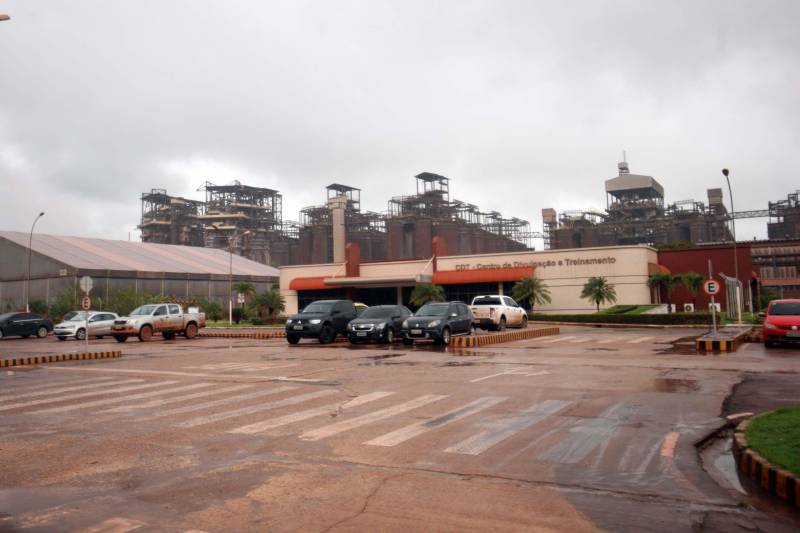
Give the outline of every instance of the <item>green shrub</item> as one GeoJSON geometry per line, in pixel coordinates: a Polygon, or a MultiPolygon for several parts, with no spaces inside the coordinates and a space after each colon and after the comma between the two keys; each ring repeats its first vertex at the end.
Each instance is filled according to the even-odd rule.
{"type": "Polygon", "coordinates": [[[232,309],[232,318],[234,323],[238,324],[242,321],[247,319],[247,315],[244,309],[237,307],[232,309]]]}
{"type": "Polygon", "coordinates": [[[43,300],[36,299],[38,300],[30,300],[29,305],[30,312],[35,313],[41,315],[46,315],[48,311],[48,307],[46,302],[43,300]]]}
{"type": "Polygon", "coordinates": [[[587,323],[630,324],[650,324],[654,325],[689,324],[711,324],[711,314],[704,313],[682,313],[660,314],[547,314],[536,313],[528,315],[530,321],[543,321],[587,323]]]}

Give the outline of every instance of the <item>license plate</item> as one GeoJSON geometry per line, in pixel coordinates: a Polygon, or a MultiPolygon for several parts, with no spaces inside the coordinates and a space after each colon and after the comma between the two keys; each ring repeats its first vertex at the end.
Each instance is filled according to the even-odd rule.
{"type": "Polygon", "coordinates": [[[357,336],[360,337],[366,337],[367,335],[367,333],[365,332],[357,332],[357,336]]]}
{"type": "Polygon", "coordinates": [[[788,331],[787,333],[787,337],[794,337],[792,338],[800,337],[800,331],[788,331]]]}
{"type": "Polygon", "coordinates": [[[292,328],[295,330],[302,330],[303,328],[303,326],[301,325],[297,325],[292,328]]]}
{"type": "Polygon", "coordinates": [[[412,335],[420,335],[422,334],[422,330],[420,329],[412,329],[411,332],[412,335]]]}

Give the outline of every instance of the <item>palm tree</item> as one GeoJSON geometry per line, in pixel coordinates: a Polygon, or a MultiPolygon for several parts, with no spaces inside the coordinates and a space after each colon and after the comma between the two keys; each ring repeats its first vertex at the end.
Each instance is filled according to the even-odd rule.
{"type": "Polygon", "coordinates": [[[430,284],[417,284],[411,294],[410,303],[415,306],[420,307],[426,303],[435,302],[443,302],[445,299],[445,293],[442,286],[430,284]]]}
{"type": "MultiPolygon", "coordinates": [[[[238,293],[244,295],[245,299],[256,292],[256,288],[254,284],[249,282],[238,282],[233,285],[233,289],[238,293]]],[[[241,305],[242,310],[244,310],[244,301],[241,305]]]]}
{"type": "Polygon", "coordinates": [[[696,302],[697,296],[704,283],[704,277],[696,272],[691,271],[681,275],[681,281],[685,287],[689,290],[692,295],[693,306],[696,308],[696,302]]]}
{"type": "Polygon", "coordinates": [[[672,291],[681,281],[681,276],[677,276],[667,272],[659,272],[653,274],[649,277],[647,282],[649,287],[652,289],[657,289],[659,292],[663,289],[666,295],[666,303],[668,307],[668,312],[671,312],[671,295],[672,291]]]}
{"type": "Polygon", "coordinates": [[[277,312],[281,312],[285,310],[285,299],[280,293],[278,289],[273,287],[271,290],[261,293],[256,294],[251,304],[260,318],[262,316],[265,310],[269,318],[277,312]]]}
{"type": "Polygon", "coordinates": [[[543,305],[551,302],[551,297],[549,289],[543,281],[533,276],[530,276],[522,278],[513,285],[512,292],[513,299],[519,302],[523,302],[527,301],[530,307],[532,313],[535,305],[543,305]]]}
{"type": "Polygon", "coordinates": [[[614,285],[608,283],[608,280],[604,277],[591,277],[584,285],[581,294],[581,298],[587,299],[595,303],[599,313],[601,303],[614,303],[617,299],[616,293],[614,285]]]}

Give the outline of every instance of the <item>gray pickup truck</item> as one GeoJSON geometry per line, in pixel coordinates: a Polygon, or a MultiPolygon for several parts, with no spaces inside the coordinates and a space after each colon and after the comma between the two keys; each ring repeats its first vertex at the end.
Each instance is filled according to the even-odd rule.
{"type": "Polygon", "coordinates": [[[115,320],[111,328],[111,335],[119,342],[124,342],[130,337],[137,336],[142,343],[151,340],[154,334],[160,333],[165,340],[172,340],[179,334],[184,336],[188,339],[194,338],[198,335],[199,329],[205,327],[205,313],[185,313],[180,305],[168,303],[166,304],[151,304],[143,305],[131,312],[129,316],[120,317],[115,320]]]}

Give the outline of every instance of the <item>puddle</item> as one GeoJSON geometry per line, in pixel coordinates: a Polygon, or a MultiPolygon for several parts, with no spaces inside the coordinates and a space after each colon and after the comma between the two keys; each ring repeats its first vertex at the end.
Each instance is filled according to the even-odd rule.
{"type": "Polygon", "coordinates": [[[404,356],[407,354],[403,353],[388,353],[386,354],[379,355],[373,356],[368,356],[365,358],[370,359],[377,361],[379,360],[391,358],[404,356]]]}
{"type": "Polygon", "coordinates": [[[654,353],[661,355],[666,355],[670,354],[679,355],[697,355],[696,345],[695,343],[697,336],[688,336],[671,341],[668,343],[657,343],[659,344],[668,346],[658,350],[654,353]]]}
{"type": "Polygon", "coordinates": [[[599,351],[614,352],[618,352],[619,350],[614,348],[594,347],[589,347],[591,348],[586,348],[586,351],[599,351]]]}
{"type": "Polygon", "coordinates": [[[468,361],[470,362],[464,361],[466,362],[456,361],[451,361],[437,366],[444,367],[449,367],[472,366],[476,366],[480,364],[481,363],[476,362],[468,361]]]}
{"type": "Polygon", "coordinates": [[[647,390],[657,392],[675,393],[684,392],[694,392],[700,390],[700,386],[696,380],[671,378],[657,378],[644,383],[643,390],[647,390]]]}

